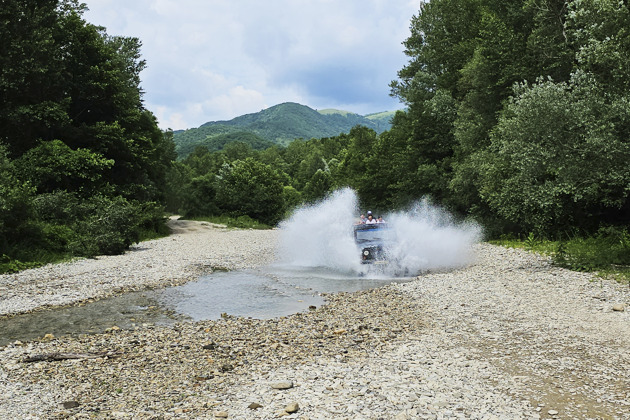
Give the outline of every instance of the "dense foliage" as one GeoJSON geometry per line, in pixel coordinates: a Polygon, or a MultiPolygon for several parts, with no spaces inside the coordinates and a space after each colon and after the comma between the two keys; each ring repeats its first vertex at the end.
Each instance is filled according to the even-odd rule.
{"type": "Polygon", "coordinates": [[[494,233],[535,231],[538,235],[555,237],[578,231],[592,233],[602,225],[627,226],[630,210],[630,144],[629,35],[630,12],[627,3],[608,0],[543,1],[438,0],[422,4],[419,14],[412,19],[412,35],[405,43],[410,61],[399,73],[400,79],[392,83],[393,92],[409,106],[408,116],[394,124],[393,132],[400,130],[406,138],[397,138],[407,150],[420,156],[415,162],[418,166],[400,175],[411,184],[419,182],[453,209],[471,214],[484,221],[494,233]],[[429,172],[440,176],[441,182],[432,187],[422,177],[429,172]]]}
{"type": "Polygon", "coordinates": [[[119,253],[139,238],[143,231],[159,229],[163,217],[162,206],[167,170],[175,156],[171,133],[163,133],[157,126],[155,118],[142,105],[139,74],[145,64],[140,58],[140,43],[138,39],[107,36],[104,29],[87,23],[81,18],[83,9],[76,1],[45,1],[3,0],[0,15],[0,244],[1,264],[15,265],[15,260],[44,261],[62,256],[119,253]]]}

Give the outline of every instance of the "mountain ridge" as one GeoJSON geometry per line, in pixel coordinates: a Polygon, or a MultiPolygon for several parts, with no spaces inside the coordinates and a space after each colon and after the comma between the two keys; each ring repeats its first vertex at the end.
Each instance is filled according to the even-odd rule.
{"type": "Polygon", "coordinates": [[[286,145],[296,139],[304,139],[332,137],[349,132],[351,128],[357,125],[362,125],[372,129],[379,133],[388,130],[391,126],[390,121],[395,111],[389,111],[362,116],[358,114],[347,111],[333,109],[316,110],[304,105],[292,102],[286,102],[262,110],[258,112],[241,115],[230,120],[212,121],[207,122],[198,127],[174,132],[174,140],[178,157],[183,158],[189,154],[198,146],[203,146],[212,151],[221,150],[229,141],[242,141],[257,149],[263,149],[272,144],[286,145]]]}

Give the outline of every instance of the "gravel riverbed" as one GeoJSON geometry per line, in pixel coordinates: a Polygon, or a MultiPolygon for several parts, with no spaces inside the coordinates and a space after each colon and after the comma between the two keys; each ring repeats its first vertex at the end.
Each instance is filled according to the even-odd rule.
{"type": "MultiPolygon", "coordinates": [[[[114,326],[105,333],[72,338],[45,336],[35,341],[14,343],[0,348],[0,418],[29,419],[93,418],[165,419],[169,418],[290,419],[522,419],[557,418],[630,419],[630,289],[625,285],[553,267],[545,257],[481,243],[475,247],[476,259],[471,266],[449,272],[424,274],[412,282],[388,285],[374,290],[328,295],[328,304],[292,316],[261,320],[226,316],[222,320],[184,323],[169,327],[146,325],[127,331],[114,326]]],[[[124,255],[48,266],[0,278],[0,322],[8,322],[11,315],[52,306],[76,304],[128,291],[182,284],[214,268],[238,269],[263,265],[273,257],[278,231],[226,230],[206,223],[171,221],[175,233],[169,237],[140,244],[124,255]]]]}

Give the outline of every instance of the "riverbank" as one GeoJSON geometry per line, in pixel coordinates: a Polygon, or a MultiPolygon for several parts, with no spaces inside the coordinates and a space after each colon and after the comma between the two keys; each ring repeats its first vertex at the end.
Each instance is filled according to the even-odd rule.
{"type": "Polygon", "coordinates": [[[174,233],[168,237],[134,244],[124,255],[102,256],[92,259],[83,259],[61,264],[53,264],[13,274],[0,275],[0,316],[28,312],[41,308],[73,304],[132,291],[173,286],[197,279],[200,274],[210,272],[214,269],[238,269],[254,267],[265,264],[272,260],[276,248],[277,230],[234,230],[204,222],[171,219],[168,225],[174,233]]]}
{"type": "MultiPolygon", "coordinates": [[[[232,418],[376,419],[509,418],[630,418],[630,290],[622,285],[550,266],[547,259],[522,251],[482,244],[475,247],[477,258],[473,266],[450,272],[423,275],[414,281],[361,292],[330,295],[328,304],[304,313],[266,321],[227,317],[222,320],[180,324],[173,328],[148,326],[126,331],[113,327],[107,333],[68,339],[49,337],[35,342],[15,343],[0,349],[0,417],[20,418],[232,418]]],[[[31,287],[25,277],[0,280],[13,293],[0,301],[0,307],[6,314],[20,302],[36,301],[30,307],[87,296],[86,289],[105,295],[136,287],[160,287],[195,277],[205,264],[239,269],[265,263],[275,246],[277,231],[230,231],[192,223],[173,236],[139,245],[143,248],[115,259],[105,258],[106,266],[56,278],[62,268],[47,267],[52,277],[37,273],[38,287],[31,287]],[[170,261],[168,255],[177,256],[182,247],[181,263],[170,261]]]]}

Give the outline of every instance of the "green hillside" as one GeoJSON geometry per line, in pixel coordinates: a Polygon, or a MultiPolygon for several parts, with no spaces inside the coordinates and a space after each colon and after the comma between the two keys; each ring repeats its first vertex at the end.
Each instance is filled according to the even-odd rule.
{"type": "Polygon", "coordinates": [[[377,125],[378,129],[375,131],[380,132],[389,130],[392,127],[391,120],[397,111],[387,111],[365,115],[365,118],[373,122],[377,125]]]}
{"type": "Polygon", "coordinates": [[[180,158],[186,157],[198,146],[205,146],[212,150],[219,150],[230,141],[241,141],[250,145],[255,149],[263,149],[272,144],[286,145],[292,141],[299,138],[305,139],[330,137],[349,132],[351,128],[357,125],[362,125],[372,129],[379,133],[389,129],[389,125],[376,118],[368,118],[346,111],[327,109],[319,112],[309,107],[295,103],[283,103],[263,110],[259,112],[240,116],[228,121],[216,121],[208,122],[197,128],[174,132],[174,141],[176,145],[176,150],[180,158]]]}

